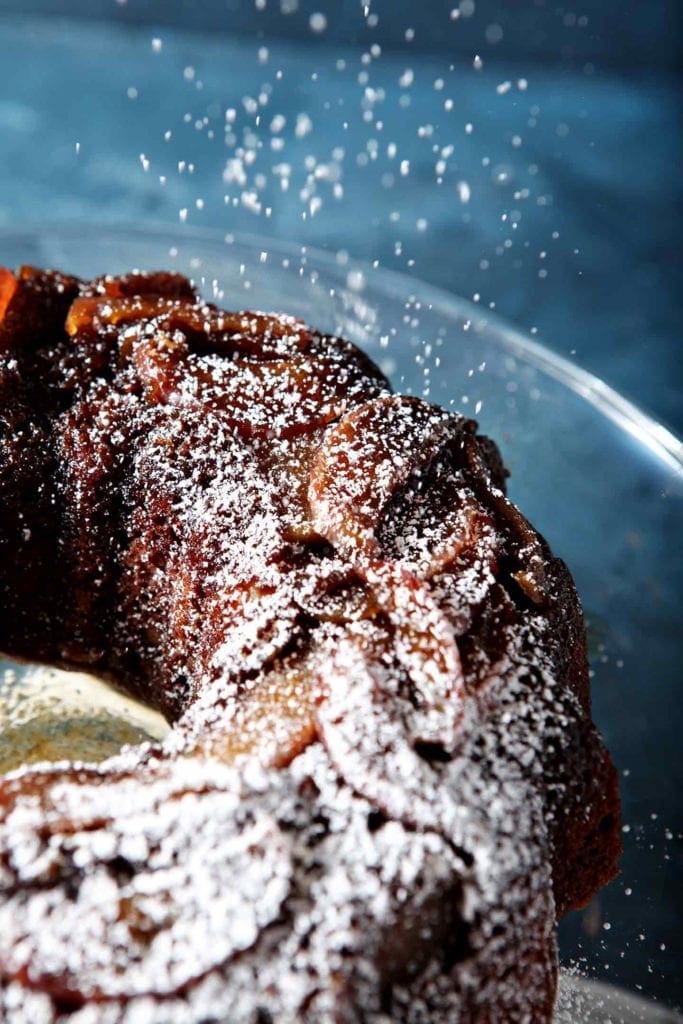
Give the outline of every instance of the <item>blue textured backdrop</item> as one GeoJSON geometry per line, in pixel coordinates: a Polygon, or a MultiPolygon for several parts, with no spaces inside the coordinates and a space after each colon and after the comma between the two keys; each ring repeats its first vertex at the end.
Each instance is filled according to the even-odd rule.
{"type": "Polygon", "coordinates": [[[613,384],[669,423],[681,429],[680,246],[681,154],[675,61],[678,3],[599,0],[559,6],[539,0],[411,3],[406,0],[370,4],[368,19],[357,1],[300,0],[179,2],[95,0],[0,0],[0,224],[79,216],[89,219],[163,219],[177,224],[181,209],[190,223],[276,234],[399,268],[486,303],[613,384]],[[25,14],[52,10],[89,18],[33,20],[25,14]],[[326,16],[325,31],[313,32],[310,19],[317,13],[326,16]],[[229,164],[239,154],[240,146],[255,162],[229,164]],[[227,108],[235,108],[235,122],[225,123],[227,108]],[[480,72],[473,68],[475,53],[484,61],[480,72]]]}

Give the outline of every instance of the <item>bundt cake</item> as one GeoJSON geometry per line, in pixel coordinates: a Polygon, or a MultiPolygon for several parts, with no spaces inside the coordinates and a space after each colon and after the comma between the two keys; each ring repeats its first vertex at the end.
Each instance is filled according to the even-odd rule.
{"type": "Polygon", "coordinates": [[[0,270],[0,650],[57,665],[86,668],[160,710],[172,725],[166,741],[127,748],[100,764],[66,762],[25,767],[0,777],[0,1019],[11,1024],[353,1024],[471,1024],[551,1021],[556,979],[555,919],[585,902],[614,874],[620,835],[617,781],[613,765],[591,720],[584,629],[575,590],[566,568],[505,495],[505,471],[494,443],[476,434],[476,423],[413,397],[394,395],[377,367],[356,347],[287,316],[225,312],[202,300],[186,278],[163,272],[83,280],[26,266],[16,274],[0,270]]]}

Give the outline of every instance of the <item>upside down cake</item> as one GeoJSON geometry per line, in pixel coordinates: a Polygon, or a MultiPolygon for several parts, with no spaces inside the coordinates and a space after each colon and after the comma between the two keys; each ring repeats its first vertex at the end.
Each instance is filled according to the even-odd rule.
{"type": "Polygon", "coordinates": [[[583,622],[568,570],[505,495],[505,471],[494,443],[476,434],[476,423],[413,397],[394,395],[377,367],[353,345],[285,316],[224,312],[200,299],[188,279],[164,272],[82,280],[26,267],[0,273],[0,650],[60,665],[86,667],[160,710],[173,726],[166,741],[129,748],[98,765],[67,762],[23,768],[0,778],[0,1018],[10,1024],[288,1024],[549,1022],[556,983],[555,919],[585,901],[615,873],[620,831],[616,773],[591,719],[583,622]]]}

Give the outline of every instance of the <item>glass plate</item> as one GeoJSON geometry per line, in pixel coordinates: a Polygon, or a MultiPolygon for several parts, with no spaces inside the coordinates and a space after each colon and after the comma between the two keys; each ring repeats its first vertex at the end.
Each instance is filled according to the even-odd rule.
{"type": "MultiPolygon", "coordinates": [[[[499,443],[511,474],[509,493],[572,568],[588,620],[592,660],[594,713],[622,775],[625,850],[621,874],[585,911],[571,915],[560,926],[562,963],[594,980],[590,985],[564,974],[558,1021],[662,1021],[676,1019],[668,1011],[604,985],[615,983],[671,1006],[681,1003],[681,824],[679,819],[681,702],[679,697],[683,577],[679,528],[683,503],[683,444],[606,385],[471,303],[406,277],[262,238],[154,229],[77,227],[0,231],[0,261],[10,266],[27,261],[89,276],[132,269],[176,268],[200,281],[205,295],[230,307],[287,311],[321,329],[340,333],[362,346],[380,363],[398,389],[419,394],[473,416],[499,443]]],[[[120,742],[118,731],[112,728],[111,742],[120,742]]]]}

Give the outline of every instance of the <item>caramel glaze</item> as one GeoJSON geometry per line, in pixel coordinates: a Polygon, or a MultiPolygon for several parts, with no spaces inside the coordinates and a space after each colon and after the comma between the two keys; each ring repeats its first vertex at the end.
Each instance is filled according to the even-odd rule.
{"type": "MultiPolygon", "coordinates": [[[[611,762],[591,721],[583,621],[570,575],[504,493],[505,471],[494,443],[476,434],[476,423],[412,397],[393,395],[378,368],[354,346],[286,316],[223,311],[201,300],[185,277],[161,272],[85,281],[25,266],[16,275],[0,269],[0,650],[107,676],[162,712],[174,727],[164,745],[132,749],[99,767],[63,765],[18,771],[0,780],[0,892],[12,913],[12,938],[0,938],[0,979],[17,1022],[30,1019],[30,999],[39,999],[43,1019],[125,1020],[142,998],[153,999],[147,1020],[204,1020],[263,1021],[449,1020],[550,1019],[554,981],[554,917],[586,902],[614,873],[620,846],[617,782],[611,762]],[[158,953],[164,922],[151,924],[135,882],[154,875],[151,861],[122,855],[126,812],[140,803],[144,835],[192,792],[199,806],[237,787],[241,801],[211,818],[242,841],[261,814],[268,823],[251,842],[247,874],[260,856],[263,878],[294,880],[251,937],[191,969],[189,951],[158,953]],[[361,816],[375,845],[396,830],[394,849],[420,858],[424,868],[412,894],[393,877],[383,883],[389,910],[360,912],[361,932],[333,954],[331,918],[349,906],[311,888],[312,865],[290,851],[291,835],[309,852],[321,839],[328,867],[343,856],[329,819],[338,812],[349,835],[361,816]],[[39,900],[79,909],[87,879],[106,867],[126,936],[124,955],[103,912],[92,920],[105,963],[93,966],[87,944],[69,962],[47,947],[51,918],[39,900]],[[288,949],[291,962],[267,981],[275,933],[294,941],[297,900],[320,900],[318,930],[288,949]],[[44,852],[52,867],[28,869],[15,848],[18,827],[44,852]],[[73,854],[74,843],[101,829],[103,853],[73,854]],[[268,784],[250,781],[257,764],[268,784]]],[[[208,896],[178,910],[179,896],[165,889],[160,903],[177,923],[204,922],[208,896]]],[[[218,879],[234,870],[233,860],[218,868],[219,839],[206,847],[218,879]]],[[[171,829],[177,864],[183,827],[180,816],[171,829]]],[[[256,897],[234,914],[260,913],[256,897]]]]}

